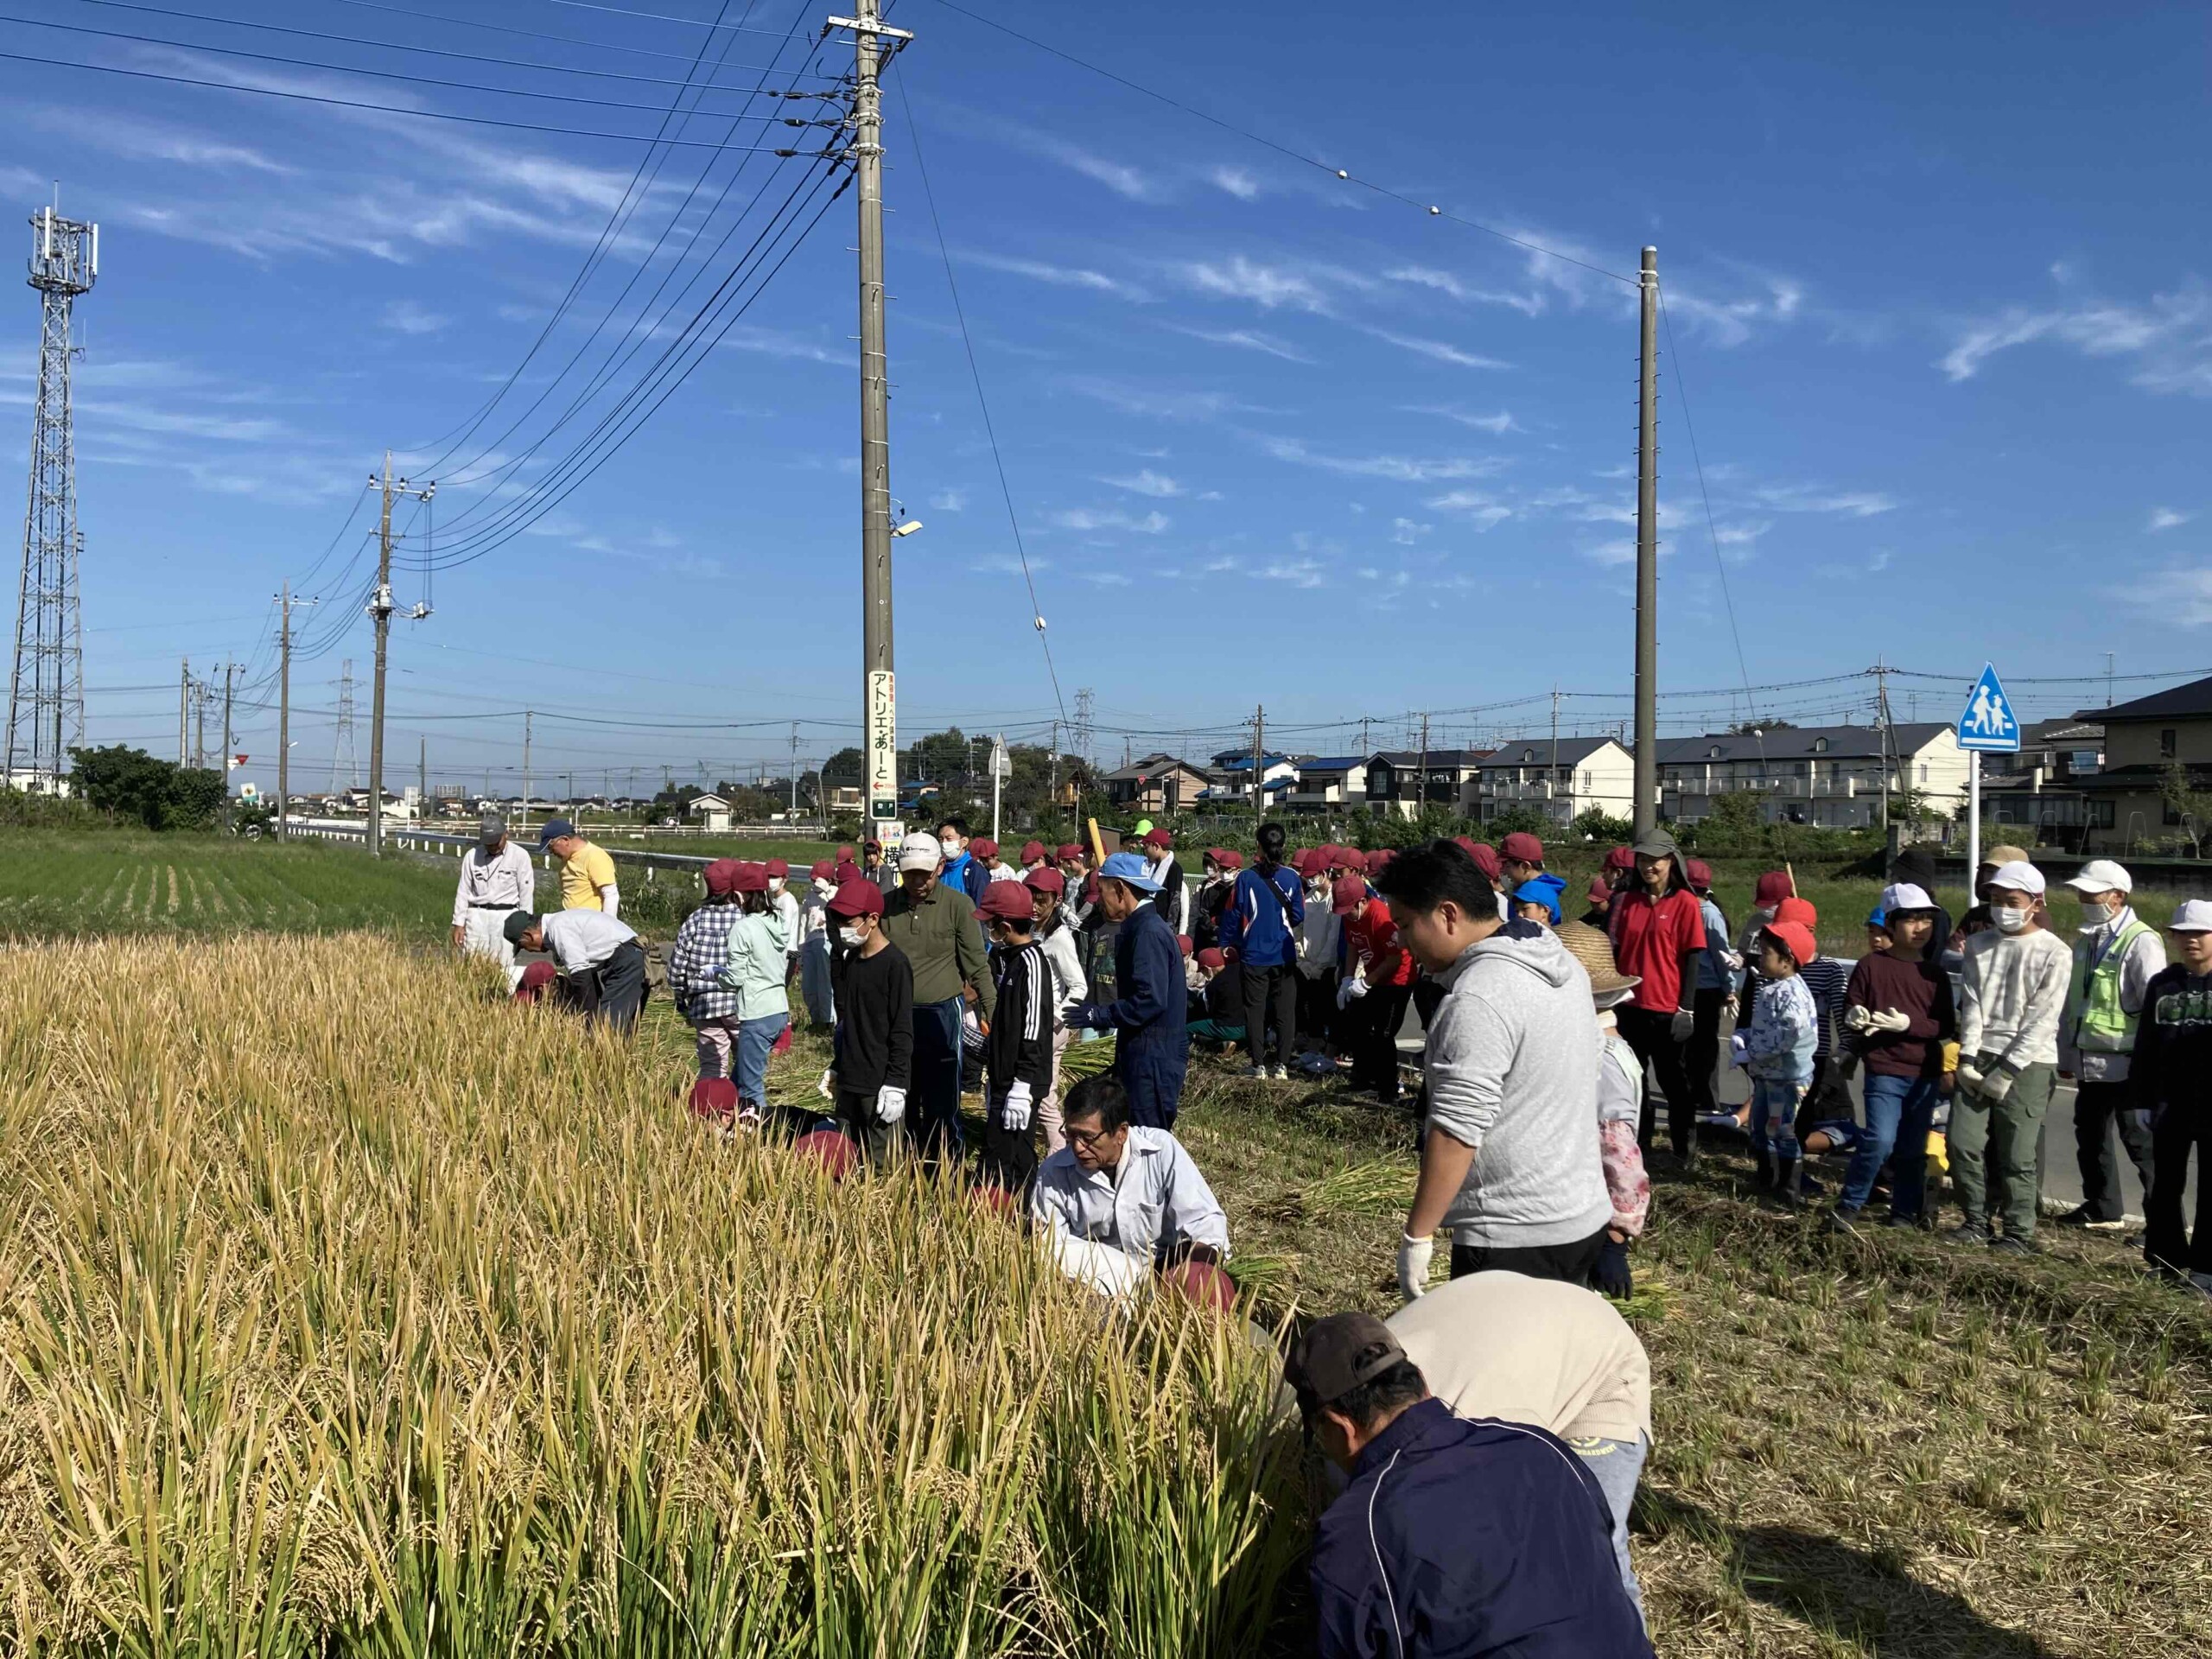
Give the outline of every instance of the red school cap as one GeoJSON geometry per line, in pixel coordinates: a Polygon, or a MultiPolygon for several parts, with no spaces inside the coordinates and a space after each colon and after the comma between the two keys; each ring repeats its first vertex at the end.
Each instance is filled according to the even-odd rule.
{"type": "Polygon", "coordinates": [[[1517,861],[1541,864],[1544,858],[1544,849],[1539,838],[1529,832],[1516,830],[1504,837],[1498,849],[1502,857],[1517,861]]]}
{"type": "Polygon", "coordinates": [[[1057,897],[1064,895],[1065,889],[1065,878],[1058,871],[1047,867],[1030,871],[1023,879],[1023,884],[1033,891],[1057,897]]]}
{"type": "Polygon", "coordinates": [[[875,883],[856,874],[842,882],[836,892],[828,901],[826,907],[830,913],[849,918],[865,914],[880,916],[884,911],[883,895],[875,883]]]}

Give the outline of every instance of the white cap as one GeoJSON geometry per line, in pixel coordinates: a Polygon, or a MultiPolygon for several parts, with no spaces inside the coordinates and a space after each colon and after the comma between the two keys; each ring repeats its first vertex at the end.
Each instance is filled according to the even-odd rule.
{"type": "Polygon", "coordinates": [[[2177,906],[2169,925],[2171,931],[2196,932],[2212,931],[2212,900],[2190,899],[2177,906]]]}
{"type": "Polygon", "coordinates": [[[2008,862],[1999,867],[1988,880],[1991,887],[2018,890],[2041,896],[2046,892],[2045,880],[2041,872],[2031,863],[2023,861],[2008,862]]]}
{"type": "Polygon", "coordinates": [[[898,858],[898,868],[901,873],[911,871],[935,871],[942,861],[942,852],[936,837],[911,834],[901,842],[898,858]]]}
{"type": "Polygon", "coordinates": [[[1936,902],[1924,888],[1916,884],[1897,883],[1885,888],[1880,898],[1880,907],[1886,916],[1898,911],[1932,910],[1937,908],[1936,902]]]}
{"type": "Polygon", "coordinates": [[[2064,885],[2084,894],[2116,891],[2125,893],[2132,893],[2133,880],[2128,871],[2120,864],[2111,860],[2099,859],[2086,863],[2078,874],[2068,880],[2064,885]]]}

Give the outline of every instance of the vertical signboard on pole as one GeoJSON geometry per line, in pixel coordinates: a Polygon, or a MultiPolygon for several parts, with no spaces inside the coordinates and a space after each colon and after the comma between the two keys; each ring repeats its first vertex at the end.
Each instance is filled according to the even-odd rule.
{"type": "Polygon", "coordinates": [[[895,682],[893,671],[872,671],[868,677],[866,791],[866,810],[872,829],[896,820],[899,814],[895,709],[895,682]]]}

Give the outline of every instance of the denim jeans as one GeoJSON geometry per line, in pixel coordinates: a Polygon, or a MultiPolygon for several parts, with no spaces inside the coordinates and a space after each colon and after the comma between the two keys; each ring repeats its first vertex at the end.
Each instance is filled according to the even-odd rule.
{"type": "Polygon", "coordinates": [[[1783,1079],[1753,1076],[1751,1084],[1751,1143],[1755,1150],[1771,1148],[1783,1161],[1796,1161],[1802,1154],[1795,1125],[1796,1114],[1807,1091],[1806,1084],[1783,1079]]]}
{"type": "Polygon", "coordinates": [[[1925,1147],[1938,1093],[1937,1080],[1868,1073],[1864,1078],[1865,1135],[1852,1155],[1838,1208],[1854,1212],[1866,1205],[1880,1168],[1895,1148],[1903,1148],[1892,1169],[1891,1215],[1917,1218],[1923,1211],[1926,1173],[1925,1147]]]}
{"type": "Polygon", "coordinates": [[[742,1103],[764,1109],[766,1103],[766,1080],[771,1048],[789,1025],[788,1014],[779,1014],[741,1022],[738,1028],[736,1066],[739,1095],[742,1103]]]}
{"type": "Polygon", "coordinates": [[[1608,1503],[1614,1555],[1625,1588],[1640,1617],[1644,1613],[1641,1590],[1631,1564],[1629,1544],[1629,1520],[1633,1497],[1649,1451],[1649,1441],[1640,1436],[1633,1442],[1597,1437],[1571,1440],[1568,1444],[1596,1480],[1608,1503]]]}

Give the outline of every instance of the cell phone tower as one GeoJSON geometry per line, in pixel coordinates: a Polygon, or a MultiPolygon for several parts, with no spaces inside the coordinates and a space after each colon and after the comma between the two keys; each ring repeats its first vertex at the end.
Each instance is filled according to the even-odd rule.
{"type": "Polygon", "coordinates": [[[82,744],[84,734],[81,626],[72,391],[73,301],[92,287],[98,273],[98,227],[67,219],[49,206],[30,217],[34,237],[28,281],[41,295],[41,329],[18,616],[10,704],[4,779],[10,785],[58,791],[71,746],[82,744]]]}

